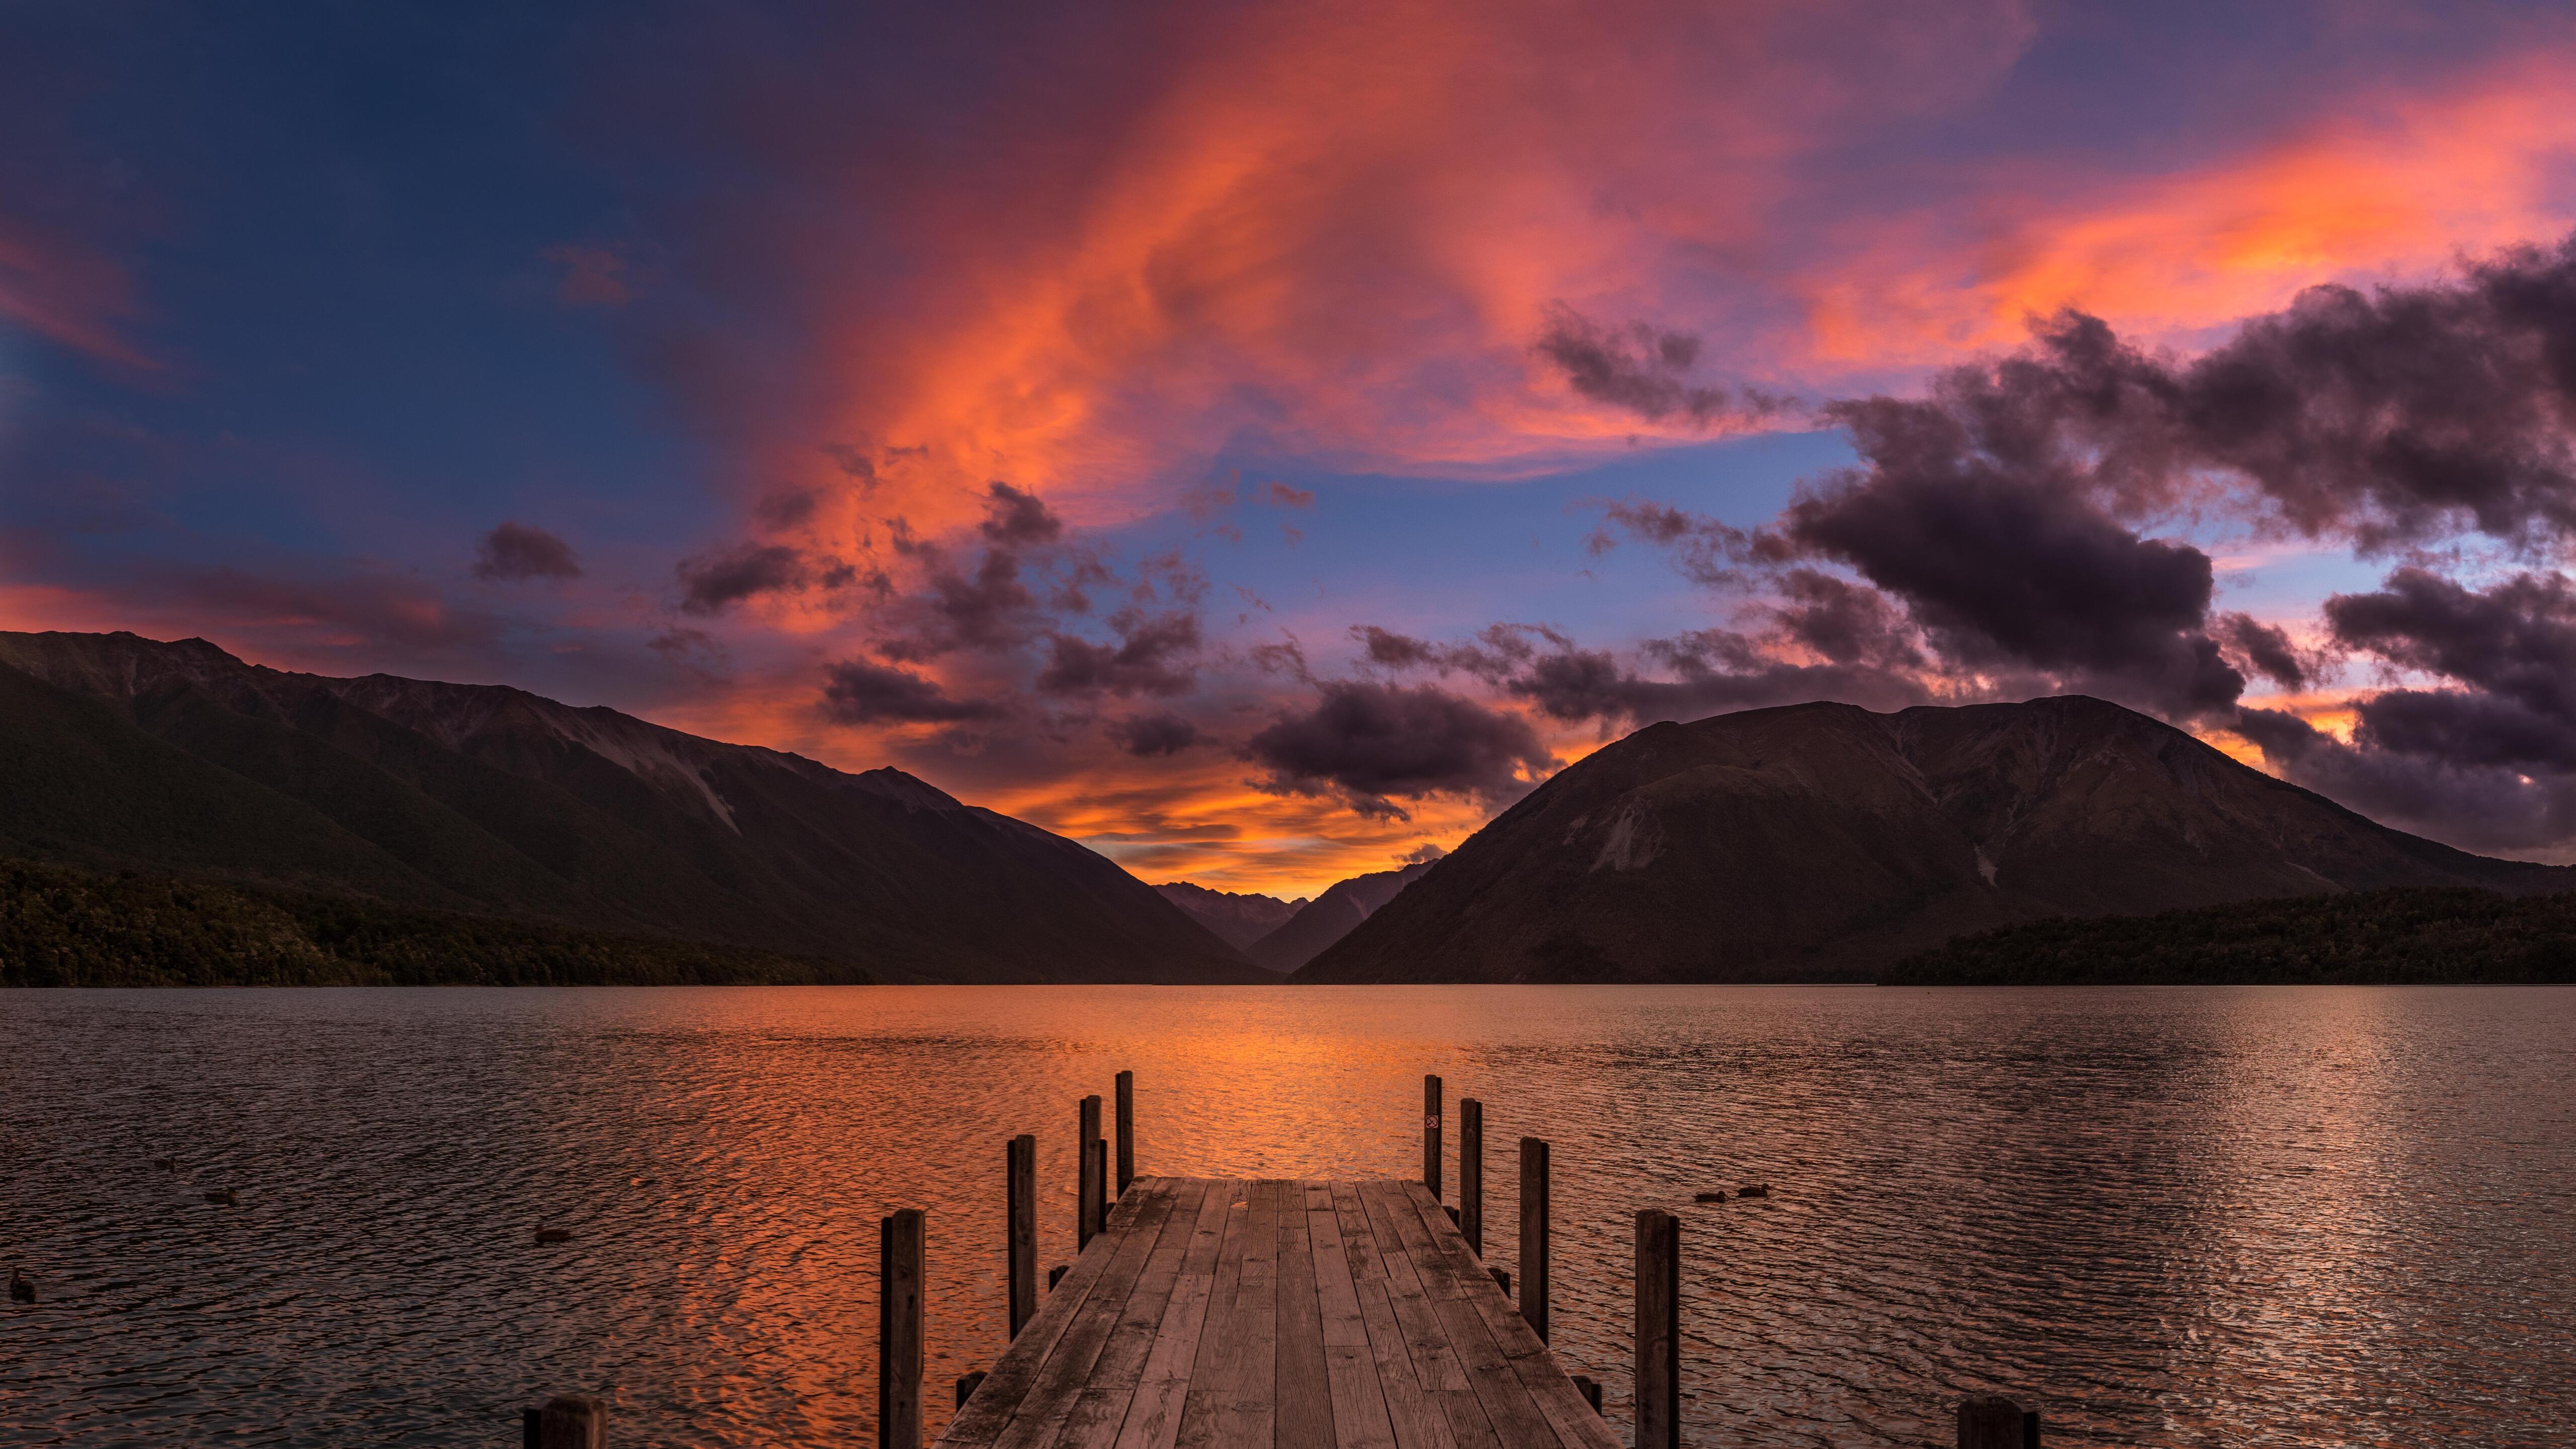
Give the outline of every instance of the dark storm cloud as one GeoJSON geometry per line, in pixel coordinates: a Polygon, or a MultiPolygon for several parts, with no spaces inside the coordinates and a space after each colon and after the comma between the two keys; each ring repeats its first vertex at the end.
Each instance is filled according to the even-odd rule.
{"type": "Polygon", "coordinates": [[[2250,708],[2240,711],[2235,729],[2262,748],[2267,763],[2285,778],[2384,823],[2433,836],[2465,849],[2522,853],[2560,845],[2576,835],[2576,783],[2563,774],[2537,774],[2512,767],[2457,762],[2452,759],[2379,747],[2366,740],[2350,746],[2286,713],[2250,708]]]}
{"type": "Polygon", "coordinates": [[[1105,728],[1109,737],[1129,754],[1141,758],[1170,757],[1198,742],[1199,730],[1190,720],[1170,712],[1147,715],[1132,715],[1111,723],[1105,728]]]}
{"type": "Polygon", "coordinates": [[[2295,691],[2306,689],[2318,676],[2325,662],[2300,649],[2284,629],[2258,621],[2241,612],[2218,616],[2211,631],[2246,673],[2270,678],[2285,689],[2295,691]]]}
{"type": "Polygon", "coordinates": [[[1634,669],[1614,650],[1585,648],[1560,631],[1532,625],[1492,624],[1464,643],[1433,643],[1368,625],[1352,629],[1372,665],[1395,672],[1430,670],[1471,676],[1509,696],[1528,701],[1550,718],[1571,722],[1597,718],[1606,725],[1694,719],[1725,711],[1831,698],[1882,710],[1924,702],[1929,694],[1915,672],[1921,661],[1894,610],[1872,592],[1819,575],[1796,579],[1797,601],[1783,615],[1796,621],[1765,637],[1715,629],[1645,642],[1638,651],[1656,672],[1634,669]],[[1837,652],[1821,665],[1780,659],[1776,645],[1796,642],[1799,628],[1823,632],[1837,652]]]}
{"type": "Polygon", "coordinates": [[[802,551],[786,545],[745,543],[728,550],[683,561],[675,570],[682,587],[681,610],[694,615],[715,615],[737,603],[766,594],[796,591],[808,586],[814,575],[813,565],[802,551]]]}
{"type": "Polygon", "coordinates": [[[1835,664],[1857,664],[1914,669],[1927,663],[1909,622],[1884,594],[1812,568],[1788,569],[1778,581],[1782,600],[1772,611],[1786,640],[1835,664]]]}
{"type": "Polygon", "coordinates": [[[583,572],[570,546],[561,538],[545,530],[505,520],[480,539],[474,576],[488,581],[513,582],[544,579],[566,580],[580,576],[583,572]]]}
{"type": "Polygon", "coordinates": [[[2245,683],[2204,629],[2213,587],[2212,562],[2190,544],[2139,537],[2048,465],[2014,470],[1970,428],[1937,404],[1882,400],[1837,407],[1866,462],[1799,496],[1781,518],[1778,532],[1802,553],[1843,563],[1903,603],[1948,657],[1971,667],[2019,663],[2073,678],[2114,681],[2170,713],[2191,714],[2233,705],[2245,683]]]}
{"type": "Polygon", "coordinates": [[[2330,597],[2323,610],[2337,645],[2376,656],[2392,669],[2437,676],[2466,688],[2389,690],[2358,704],[2357,740],[2370,747],[2470,764],[2576,771],[2576,592],[2561,575],[2522,573],[2477,592],[2420,567],[2392,572],[2377,592],[2330,597]]]}
{"type": "Polygon", "coordinates": [[[1640,322],[1619,328],[1596,323],[1560,303],[1549,306],[1535,348],[1583,396],[1633,413],[1651,423],[1677,418],[1702,428],[1726,419],[1764,417],[1783,410],[1781,401],[1750,391],[1733,393],[1722,387],[1692,383],[1688,378],[1701,357],[1702,343],[1695,335],[1659,330],[1640,322]]]}
{"type": "Polygon", "coordinates": [[[1191,663],[1201,648],[1201,627],[1197,613],[1186,610],[1148,611],[1130,606],[1110,616],[1107,622],[1119,637],[1115,644],[1097,643],[1064,633],[1050,635],[1048,662],[1037,678],[1037,688],[1047,694],[1084,696],[1141,694],[1166,697],[1187,693],[1196,683],[1191,663]]]}
{"type": "Polygon", "coordinates": [[[827,671],[822,706],[827,717],[841,724],[908,723],[930,722],[951,723],[998,718],[1008,712],[1002,705],[986,700],[953,698],[936,682],[911,672],[860,660],[837,663],[827,671]]]}
{"type": "Polygon", "coordinates": [[[997,480],[988,484],[986,514],[978,529],[992,543],[1007,546],[1023,546],[1052,543],[1062,537],[1063,525],[1038,496],[997,480]]]}
{"type": "Polygon", "coordinates": [[[1390,685],[1369,681],[1327,681],[1318,686],[1321,698],[1310,711],[1283,715],[1248,740],[1242,757],[1270,771],[1259,786],[1276,793],[1337,795],[1359,813],[1379,818],[1410,819],[1391,797],[1463,796],[1491,802],[1511,798],[1554,769],[1554,759],[1526,721],[1435,687],[1390,685]]]}

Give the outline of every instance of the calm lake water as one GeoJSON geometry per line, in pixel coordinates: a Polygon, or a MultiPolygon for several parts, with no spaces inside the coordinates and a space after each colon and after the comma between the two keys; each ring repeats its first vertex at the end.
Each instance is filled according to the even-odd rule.
{"type": "MultiPolygon", "coordinates": [[[[995,988],[0,992],[0,1267],[22,1265],[43,1297],[0,1311],[0,1439],[14,1444],[515,1445],[518,1407],[551,1391],[610,1394],[619,1447],[871,1444],[877,1217],[903,1205],[929,1213],[931,1400],[1003,1347],[1003,1142],[1039,1134],[1043,1264],[1072,1257],[1075,1099],[1136,1071],[1141,1172],[1233,1176],[1417,1176],[1422,1073],[1465,1095],[1487,1103],[1489,1222],[1516,1222],[1514,1137],[1552,1139],[1558,1250],[1555,1347],[1601,1381],[1625,1436],[1632,1212],[1666,1205],[1684,1219],[1688,1434],[1695,1445],[1946,1445],[1955,1398],[1988,1389],[2045,1405],[2052,1445],[2535,1445],[2576,1441],[2576,989],[1927,990],[1766,988],[995,988]],[[1755,1181],[1771,1196],[1698,1207],[1691,1194],[1755,1181]],[[569,1228],[569,1244],[535,1247],[537,1227],[569,1228]]],[[[1489,1233],[1489,1261],[1515,1267],[1509,1230],[1489,1233]]]]}

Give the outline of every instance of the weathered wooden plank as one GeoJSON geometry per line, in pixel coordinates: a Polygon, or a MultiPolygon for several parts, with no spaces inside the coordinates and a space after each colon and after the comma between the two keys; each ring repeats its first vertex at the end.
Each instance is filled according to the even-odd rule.
{"type": "MultiPolygon", "coordinates": [[[[1122,1388],[1132,1391],[1139,1382],[1167,1311],[1207,1184],[1201,1180],[1178,1181],[1161,1194],[1169,1200],[1167,1218],[1090,1376],[1088,1389],[1122,1388]]],[[[1121,1202],[1139,1202],[1155,1194],[1139,1190],[1121,1202]]]]}
{"type": "Polygon", "coordinates": [[[1348,1271],[1355,1283],[1385,1279],[1385,1269],[1379,1258],[1374,1229],[1359,1196],[1359,1184],[1352,1182],[1336,1182],[1332,1185],[1331,1198],[1344,1245],[1348,1271]]]}
{"type": "Polygon", "coordinates": [[[1503,1444],[1473,1390],[1463,1388],[1432,1392],[1429,1396],[1440,1408],[1458,1449],[1503,1449],[1503,1444]]]}
{"type": "Polygon", "coordinates": [[[1422,1387],[1401,1325],[1397,1322],[1383,1277],[1360,1282],[1357,1293],[1384,1404],[1398,1449],[1456,1449],[1445,1416],[1422,1387]]]}
{"type": "Polygon", "coordinates": [[[1470,1387],[1505,1449],[1555,1449],[1559,1442],[1556,1433],[1538,1409],[1472,1302],[1464,1298],[1434,1299],[1432,1305],[1445,1327],[1466,1371],[1470,1387]]]}
{"type": "Polygon", "coordinates": [[[1396,1449],[1394,1432],[1371,1349],[1366,1344],[1354,1345],[1324,1345],[1331,1422],[1336,1449],[1396,1449]]]}
{"type": "Polygon", "coordinates": [[[1326,1346],[1366,1346],[1368,1341],[1356,1294],[1356,1283],[1337,1214],[1328,1206],[1321,1212],[1310,1207],[1306,1214],[1307,1232],[1312,1244],[1312,1264],[1322,1318],[1322,1340],[1326,1346]]]}
{"type": "Polygon", "coordinates": [[[1209,1183],[1181,1270],[1184,1275],[1214,1276],[1226,1233],[1229,1209],[1240,1197],[1241,1184],[1232,1180],[1209,1183]]]}
{"type": "Polygon", "coordinates": [[[1105,1227],[1095,1245],[1108,1257],[1100,1280],[1053,1347],[1011,1421],[993,1440],[996,1449],[1042,1449],[1056,1442],[1116,1324],[1169,1215],[1171,1196],[1168,1185],[1136,1195],[1136,1208],[1105,1227]]]}
{"type": "Polygon", "coordinates": [[[1111,1449],[1129,1408],[1132,1390],[1085,1389],[1075,1396],[1054,1441],[1060,1449],[1111,1449]]]}
{"type": "Polygon", "coordinates": [[[1147,1379],[1137,1387],[1114,1442],[1114,1449],[1173,1449],[1179,1435],[1180,1421],[1189,1386],[1186,1378],[1147,1379]]]}
{"type": "Polygon", "coordinates": [[[1459,1391],[1468,1387],[1463,1370],[1435,1314],[1400,1229],[1400,1220],[1408,1215],[1406,1199],[1383,1184],[1367,1184],[1362,1193],[1385,1271],[1392,1308],[1403,1331],[1423,1389],[1432,1392],[1459,1391]]]}
{"type": "Polygon", "coordinates": [[[1303,1184],[1285,1184],[1277,1232],[1278,1256],[1276,1331],[1276,1401],[1275,1444],[1278,1449],[1331,1449],[1335,1442],[1334,1396],[1323,1329],[1323,1316],[1306,1193],[1303,1184]]]}
{"type": "Polygon", "coordinates": [[[1509,1360],[1534,1403],[1565,1449],[1623,1449],[1600,1415],[1551,1354],[1509,1360]]]}
{"type": "Polygon", "coordinates": [[[1176,1441],[1181,1447],[1213,1444],[1221,1426],[1216,1422],[1229,1396],[1220,1388],[1229,1370],[1227,1351],[1240,1284],[1242,1258],[1251,1226],[1251,1206],[1245,1182],[1230,1183],[1228,1208],[1216,1258],[1209,1303],[1176,1441]]]}
{"type": "Polygon", "coordinates": [[[1221,1368],[1217,1442],[1228,1445],[1273,1445],[1277,1418],[1277,1239],[1283,1183],[1259,1180],[1246,1186],[1248,1209],[1242,1260],[1221,1368]]]}
{"type": "Polygon", "coordinates": [[[1523,1313],[1516,1312],[1489,1275],[1461,1245],[1442,1231],[1446,1214],[1417,1191],[1409,1194],[1424,1236],[1461,1290],[1461,1295],[1474,1306],[1506,1358],[1515,1359],[1546,1355],[1546,1347],[1523,1313]]]}
{"type": "Polygon", "coordinates": [[[964,1410],[952,1419],[940,1442],[961,1449],[991,1444],[1015,1416],[1023,1399],[1034,1385],[1050,1353],[1099,1282],[1113,1254],[1105,1253],[1082,1255],[1043,1301],[1038,1313],[1013,1343],[964,1410]]]}

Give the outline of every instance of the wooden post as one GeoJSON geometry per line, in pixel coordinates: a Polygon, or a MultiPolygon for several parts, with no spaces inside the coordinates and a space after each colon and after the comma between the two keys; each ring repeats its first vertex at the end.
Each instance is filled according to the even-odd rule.
{"type": "Polygon", "coordinates": [[[987,1377],[987,1371],[976,1370],[959,1377],[955,1382],[955,1409],[963,1410],[975,1391],[987,1377]]]}
{"type": "Polygon", "coordinates": [[[1587,1375],[1576,1374],[1568,1376],[1597,1417],[1602,1413],[1602,1393],[1600,1385],[1587,1375]]]}
{"type": "Polygon", "coordinates": [[[1100,1225],[1108,1221],[1108,1215],[1100,1211],[1100,1169],[1108,1160],[1108,1142],[1085,1142],[1082,1146],[1082,1179],[1074,1188],[1074,1195],[1081,1199],[1074,1224],[1074,1250],[1091,1247],[1093,1238],[1100,1238],[1100,1225]]]}
{"type": "Polygon", "coordinates": [[[1135,1178],[1135,1158],[1132,1071],[1120,1071],[1115,1078],[1116,1193],[1121,1199],[1135,1178]]]}
{"type": "Polygon", "coordinates": [[[1096,1209],[1095,1232],[1105,1228],[1114,1201],[1108,1192],[1109,1171],[1109,1144],[1105,1139],[1095,1141],[1092,1145],[1091,1179],[1097,1190],[1098,1198],[1096,1209]]]}
{"type": "Polygon", "coordinates": [[[572,1395],[553,1396],[543,1405],[523,1411],[523,1443],[527,1449],[607,1449],[607,1406],[604,1400],[572,1395]]]}
{"type": "Polygon", "coordinates": [[[1068,1271],[1070,1265],[1064,1264],[1051,1266],[1048,1272],[1047,1285],[1050,1292],[1054,1290],[1068,1271]]]}
{"type": "Polygon", "coordinates": [[[1636,1416],[1635,1449],[1679,1449],[1681,1439],[1679,1413],[1679,1222],[1672,1214],[1658,1209],[1645,1209],[1636,1214],[1635,1311],[1635,1372],[1636,1416]]]}
{"type": "Polygon", "coordinates": [[[2023,1440],[2024,1449],[2041,1449],[2041,1423],[2040,1412],[2036,1409],[2024,1411],[2023,1420],[2024,1435],[2023,1440]]]}
{"type": "Polygon", "coordinates": [[[1442,1081],[1437,1075],[1426,1075],[1424,1079],[1424,1163],[1422,1180],[1436,1202],[1443,1197],[1442,1154],[1442,1081]]]}
{"type": "Polygon", "coordinates": [[[1549,1337],[1550,1263],[1550,1146],[1545,1140],[1520,1138],[1520,1312],[1543,1343],[1549,1337]]]}
{"type": "Polygon", "coordinates": [[[1102,1185],[1094,1175],[1094,1144],[1100,1140],[1101,1116],[1101,1098],[1095,1094],[1082,1098],[1079,1105],[1077,1142],[1078,1158],[1077,1246],[1084,1249],[1100,1228],[1103,1218],[1100,1208],[1102,1185]]]}
{"type": "Polygon", "coordinates": [[[921,1449],[923,1418],[921,1390],[924,1365],[924,1287],[926,1271],[924,1216],[919,1210],[903,1209],[881,1220],[881,1261],[879,1343],[879,1449],[921,1449]]]}
{"type": "Polygon", "coordinates": [[[1007,1231],[1008,1315],[1009,1335],[1014,1339],[1037,1312],[1036,1253],[1037,1249],[1036,1180],[1036,1137],[1030,1133],[1012,1138],[1007,1149],[1007,1231]]]}
{"type": "Polygon", "coordinates": [[[1487,1272],[1507,1300],[1511,1297],[1512,1291],[1511,1277],[1508,1271],[1500,1267],[1488,1266],[1487,1272]]]}
{"type": "Polygon", "coordinates": [[[2022,1449],[2036,1429],[2036,1415],[2027,1416],[2014,1401],[1998,1396],[1983,1395],[1967,1398],[1960,1403],[1957,1414],[1957,1449],[2022,1449]]]}
{"type": "Polygon", "coordinates": [[[1472,1252],[1481,1258],[1484,1251],[1482,1203],[1483,1167],[1483,1137],[1482,1104],[1478,1099],[1467,1098],[1460,1101],[1461,1139],[1459,1157],[1459,1196],[1458,1225],[1472,1252]]]}

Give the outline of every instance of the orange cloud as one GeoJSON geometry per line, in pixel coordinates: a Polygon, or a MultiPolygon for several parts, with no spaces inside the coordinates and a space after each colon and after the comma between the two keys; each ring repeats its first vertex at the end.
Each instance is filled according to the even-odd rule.
{"type": "Polygon", "coordinates": [[[837,492],[817,534],[849,545],[889,513],[931,530],[971,516],[971,492],[993,477],[1044,490],[1079,522],[1103,522],[1164,504],[1174,476],[1247,439],[1360,468],[1501,472],[1619,445],[1644,431],[1636,418],[1575,396],[1530,357],[1546,307],[1561,300],[1621,321],[1668,311],[1711,259],[1752,249],[1797,157],[1873,122],[1950,103],[2009,65],[2030,32],[2019,6],[2002,2],[1925,21],[1866,6],[1660,6],[1614,18],[1552,6],[1415,1],[1266,7],[1199,28],[1091,155],[1029,123],[1050,144],[945,182],[983,205],[940,193],[906,200],[936,264],[893,313],[852,302],[825,362],[841,400],[777,458],[837,492]],[[873,461],[856,488],[817,456],[818,445],[855,439],[906,453],[873,461]]]}
{"type": "Polygon", "coordinates": [[[2576,82],[2576,52],[2560,49],[2521,58],[2429,95],[2394,89],[2338,106],[2336,115],[2291,137],[2183,174],[2094,182],[2053,169],[1987,178],[1938,213],[1865,220],[1869,241],[1802,284],[1818,360],[1881,369],[1936,365],[2022,341],[2028,319],[2071,306],[2105,317],[2125,332],[2170,338],[2278,307],[2302,289],[2326,281],[2422,276],[2460,255],[2561,236],[2576,219],[2576,111],[2564,99],[2576,82]]]}

